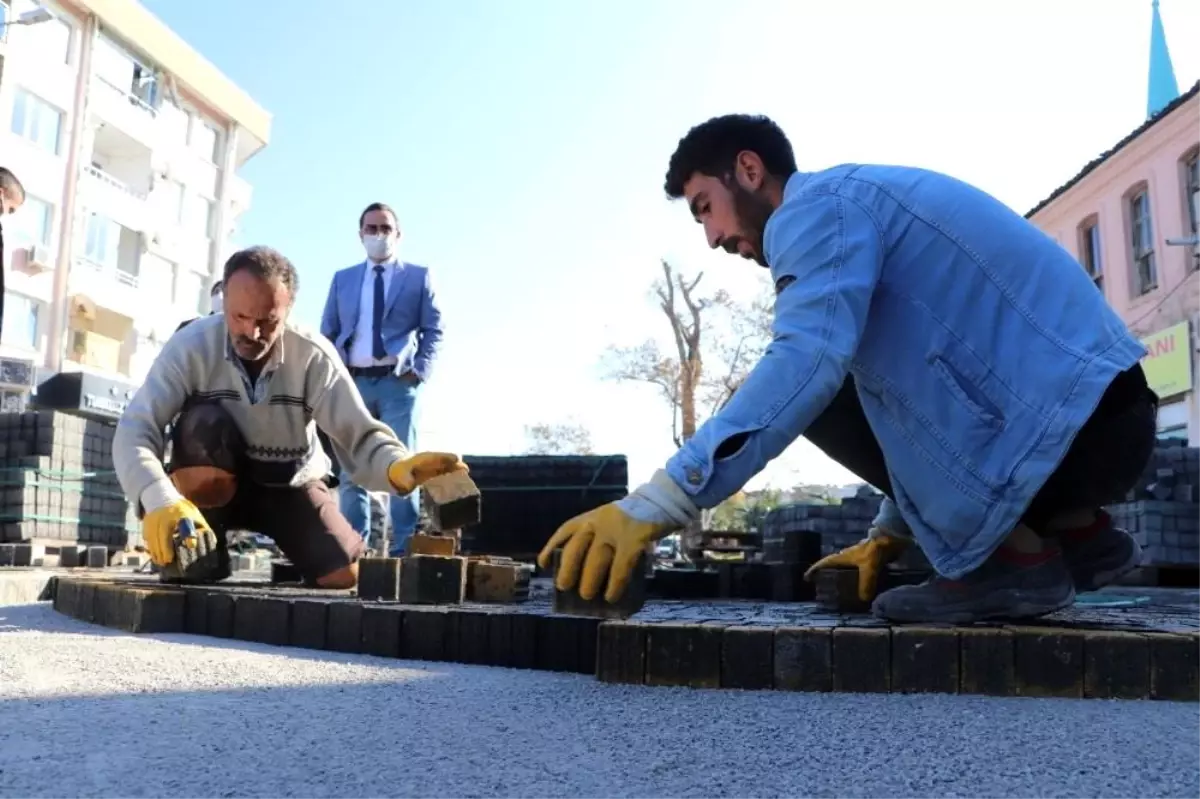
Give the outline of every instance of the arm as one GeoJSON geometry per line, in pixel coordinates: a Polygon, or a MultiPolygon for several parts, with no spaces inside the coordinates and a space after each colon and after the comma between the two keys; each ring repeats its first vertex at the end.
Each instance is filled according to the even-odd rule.
{"type": "Polygon", "coordinates": [[[799,197],[781,206],[769,222],[764,237],[764,248],[777,289],[772,343],[731,400],[672,457],[657,482],[670,488],[678,487],[677,504],[685,498],[699,508],[712,508],[741,488],[806,430],[841,387],[865,326],[870,302],[883,262],[882,237],[871,216],[853,201],[836,195],[799,197]]]}
{"type": "Polygon", "coordinates": [[[395,461],[409,457],[409,453],[387,425],[372,417],[365,405],[345,366],[335,353],[331,344],[320,339],[314,339],[316,350],[311,357],[306,378],[306,395],[312,399],[312,415],[317,427],[325,433],[334,449],[338,462],[349,474],[353,482],[369,491],[397,493],[387,477],[388,467],[395,461]]]}
{"type": "Polygon", "coordinates": [[[443,330],[441,324],[441,312],[432,288],[428,270],[426,271],[418,322],[418,346],[414,361],[414,371],[423,382],[427,380],[443,336],[443,330]]]}
{"type": "Polygon", "coordinates": [[[183,498],[166,474],[163,464],[166,426],[182,408],[192,388],[187,378],[186,347],[179,344],[180,336],[175,334],[168,342],[153,363],[143,384],[137,391],[118,422],[112,445],[112,458],[119,482],[130,501],[140,500],[147,514],[183,498]]]}
{"type": "Polygon", "coordinates": [[[320,324],[320,332],[331,342],[335,342],[340,330],[340,321],[337,306],[337,273],[335,273],[330,285],[320,324]]]}

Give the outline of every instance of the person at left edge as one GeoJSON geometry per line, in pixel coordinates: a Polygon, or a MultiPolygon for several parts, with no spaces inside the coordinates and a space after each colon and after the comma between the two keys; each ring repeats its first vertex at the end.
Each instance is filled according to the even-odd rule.
{"type": "MultiPolygon", "coordinates": [[[[360,213],[358,235],[366,254],[366,260],[335,273],[321,320],[321,332],[330,340],[345,363],[370,413],[391,428],[406,447],[416,448],[416,414],[420,389],[429,379],[443,335],[441,313],[433,291],[428,268],[399,259],[400,230],[395,212],[384,203],[371,203],[360,213]]],[[[408,495],[390,498],[391,555],[401,556],[419,521],[419,491],[408,495]]],[[[370,503],[367,491],[343,472],[340,484],[341,510],[364,539],[370,535],[370,503]]]]}
{"type": "MultiPolygon", "coordinates": [[[[16,212],[22,205],[25,199],[25,193],[22,183],[8,168],[0,167],[0,218],[16,212]]],[[[5,284],[5,277],[4,270],[6,265],[2,223],[0,225],[0,325],[2,325],[5,284]]]]}

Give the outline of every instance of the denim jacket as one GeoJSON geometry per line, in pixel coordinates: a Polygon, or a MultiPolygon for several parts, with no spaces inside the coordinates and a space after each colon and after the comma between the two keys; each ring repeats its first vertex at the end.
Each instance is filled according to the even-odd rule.
{"type": "Polygon", "coordinates": [[[1017,524],[1029,502],[1056,467],[1114,376],[1138,362],[1145,352],[1069,252],[1014,211],[982,191],[953,178],[922,169],[891,166],[845,165],[814,173],[795,173],[787,182],[782,205],[770,217],[764,235],[764,251],[777,292],[772,343],[733,399],[672,457],[664,470],[698,507],[712,507],[735,492],[789,446],[826,407],[849,374],[854,376],[863,410],[885,456],[898,510],[935,569],[953,579],[978,567],[1017,524]],[[735,451],[718,459],[717,449],[734,436],[742,441],[735,451]]]}

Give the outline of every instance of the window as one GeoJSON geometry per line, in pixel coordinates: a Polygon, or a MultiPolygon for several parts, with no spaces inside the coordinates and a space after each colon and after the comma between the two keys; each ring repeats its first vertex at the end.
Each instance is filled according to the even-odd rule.
{"type": "Polygon", "coordinates": [[[1191,234],[1196,235],[1200,230],[1200,151],[1192,154],[1185,162],[1185,197],[1187,205],[1187,216],[1191,234]]]}
{"type": "Polygon", "coordinates": [[[1103,277],[1102,272],[1100,238],[1098,222],[1093,220],[1081,227],[1079,234],[1079,243],[1080,261],[1085,270],[1099,289],[1103,292],[1103,277]]]}
{"type": "Polygon", "coordinates": [[[49,247],[53,237],[52,229],[54,213],[54,207],[48,202],[27,194],[24,202],[21,207],[12,217],[15,227],[15,239],[22,246],[37,245],[49,247]]]}
{"type": "Polygon", "coordinates": [[[1188,404],[1186,400],[1160,404],[1158,409],[1157,420],[1157,438],[1161,440],[1175,439],[1179,438],[1188,439],[1188,404]]]}
{"type": "Polygon", "coordinates": [[[201,275],[184,267],[179,267],[176,288],[176,305],[190,313],[201,315],[207,314],[209,301],[209,296],[204,286],[205,280],[201,275]]]}
{"type": "Polygon", "coordinates": [[[18,88],[14,93],[14,102],[11,119],[11,129],[13,133],[26,139],[56,155],[59,151],[64,113],[45,101],[22,88],[18,88]]]}
{"type": "Polygon", "coordinates": [[[217,147],[218,143],[218,132],[214,126],[194,114],[191,120],[191,127],[189,141],[189,145],[193,152],[202,158],[213,163],[218,161],[217,147]]]}
{"type": "Polygon", "coordinates": [[[1140,190],[1129,201],[1131,232],[1132,258],[1134,268],[1135,296],[1141,296],[1157,288],[1157,274],[1153,243],[1153,233],[1149,198],[1146,190],[1140,190]]]}
{"type": "Polygon", "coordinates": [[[0,333],[4,345],[36,350],[38,341],[40,308],[38,302],[26,296],[6,291],[4,295],[4,304],[3,327],[0,333]]]}
{"type": "Polygon", "coordinates": [[[120,225],[101,215],[93,213],[88,216],[85,229],[84,258],[102,266],[116,266],[118,259],[120,232],[120,225]]]}
{"type": "Polygon", "coordinates": [[[164,216],[164,222],[174,225],[182,225],[185,220],[185,206],[184,202],[185,192],[183,184],[177,181],[168,179],[163,182],[157,190],[160,194],[161,198],[159,205],[163,210],[164,216]]]}
{"type": "Polygon", "coordinates": [[[183,218],[180,223],[189,233],[197,237],[211,238],[213,207],[213,202],[199,195],[185,193],[183,201],[183,218]]]}

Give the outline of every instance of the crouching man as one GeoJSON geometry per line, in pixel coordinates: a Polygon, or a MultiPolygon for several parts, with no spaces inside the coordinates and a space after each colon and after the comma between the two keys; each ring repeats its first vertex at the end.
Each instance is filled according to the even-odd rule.
{"type": "Polygon", "coordinates": [[[326,338],[294,328],[287,320],[299,285],[293,263],[272,248],[254,247],[233,254],[224,267],[224,309],[178,330],[162,350],[118,424],[113,446],[114,466],[126,495],[140,504],[146,548],[167,579],[218,580],[230,574],[224,538],[229,529],[247,529],[271,537],[309,583],[328,588],[350,588],[357,584],[357,562],[364,544],[339,511],[336,498],[329,489],[330,461],[317,438],[318,425],[328,436],[337,457],[356,483],[372,490],[407,494],[433,477],[467,468],[456,455],[447,453],[410,453],[387,426],[372,418],[343,364],[326,338]],[[205,568],[181,570],[176,548],[193,560],[205,568]],[[164,465],[165,429],[172,426],[170,470],[164,465]]]}

